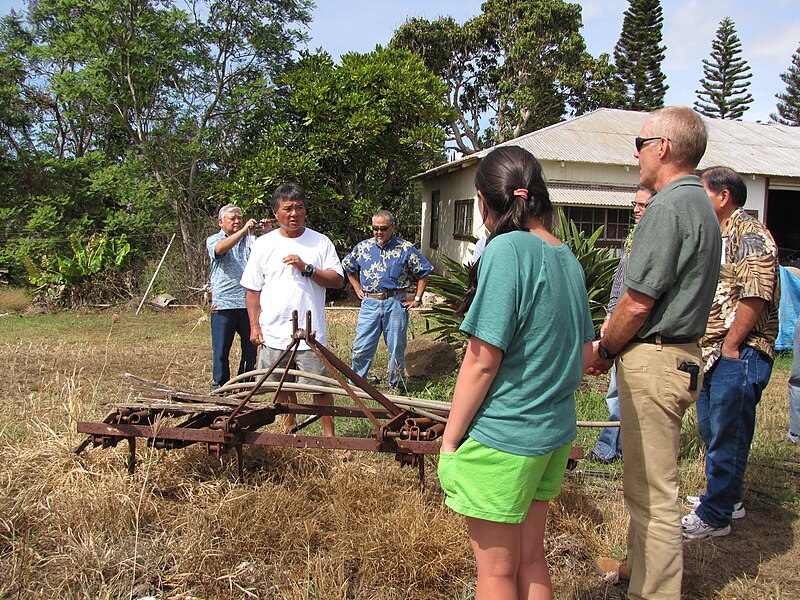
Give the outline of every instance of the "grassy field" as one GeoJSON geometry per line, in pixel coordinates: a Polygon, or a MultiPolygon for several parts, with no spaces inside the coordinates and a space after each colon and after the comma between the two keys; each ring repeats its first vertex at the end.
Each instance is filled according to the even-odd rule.
{"type": "MultiPolygon", "coordinates": [[[[392,455],[359,454],[343,464],[331,452],[245,448],[245,482],[237,482],[232,460],[211,458],[199,447],[167,452],[138,447],[138,468],[132,477],[125,470],[126,443],[115,449],[91,449],[78,457],[73,451],[83,437],[76,433],[76,421],[103,419],[105,403],[125,400],[130,392],[120,375],[125,372],[203,392],[210,384],[210,339],[207,317],[200,309],[134,314],[130,311],[23,316],[12,313],[0,318],[0,363],[5,373],[0,401],[0,598],[115,598],[464,599],[472,597],[474,566],[463,520],[444,507],[432,457],[428,459],[428,487],[420,493],[415,470],[398,468],[392,455]]],[[[800,599],[800,542],[798,467],[800,448],[776,443],[788,426],[786,381],[792,356],[781,355],[761,404],[746,487],[747,516],[728,537],[685,544],[684,599],[800,599]]],[[[580,600],[623,599],[624,588],[606,585],[592,570],[592,559],[599,554],[622,556],[628,519],[622,503],[621,466],[582,462],[567,477],[561,498],[552,504],[548,528],[548,552],[557,598],[580,600]]],[[[683,494],[703,490],[702,448],[692,411],[684,423],[680,472],[683,494]]],[[[579,419],[605,419],[605,379],[590,376],[578,395],[579,419]]],[[[332,310],[328,315],[330,347],[348,361],[356,313],[332,310]]],[[[453,376],[437,381],[411,381],[412,395],[448,400],[453,376]]],[[[590,450],[598,433],[596,429],[581,429],[578,443],[590,450]]],[[[418,336],[425,328],[425,318],[415,315],[411,331],[418,336]]],[[[387,362],[383,352],[374,371],[380,375],[387,362]]]]}

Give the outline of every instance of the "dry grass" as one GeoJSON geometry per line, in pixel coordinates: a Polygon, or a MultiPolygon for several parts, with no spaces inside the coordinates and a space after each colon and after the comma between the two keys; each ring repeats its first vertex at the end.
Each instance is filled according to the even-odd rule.
{"type": "MultiPolygon", "coordinates": [[[[443,506],[431,457],[427,491],[420,494],[415,471],[398,469],[392,456],[360,454],[350,463],[338,463],[329,452],[246,448],[244,484],[235,480],[231,463],[210,458],[199,446],[172,452],[151,451],[139,444],[137,473],[130,477],[125,470],[125,444],[114,450],[93,449],[78,457],[72,451],[82,438],[75,431],[76,420],[102,418],[106,402],[126,399],[128,392],[119,376],[124,371],[194,389],[206,389],[210,380],[209,326],[200,310],[142,314],[69,313],[0,321],[0,362],[5,366],[6,382],[0,394],[0,597],[19,598],[354,598],[471,598],[475,572],[463,520],[443,506]]],[[[800,450],[774,443],[786,429],[787,357],[782,357],[761,406],[746,497],[748,516],[727,538],[686,544],[685,599],[800,598],[800,553],[793,537],[798,534],[798,462],[800,450]]],[[[627,519],[622,503],[620,469],[584,463],[567,477],[561,498],[553,504],[548,529],[548,550],[557,599],[590,600],[624,598],[624,588],[603,584],[592,570],[591,559],[598,554],[623,554],[627,519]]],[[[683,435],[682,485],[688,493],[702,489],[703,479],[700,445],[690,416],[683,435]]],[[[330,313],[330,345],[341,358],[349,356],[355,313],[330,313]]],[[[581,419],[602,415],[603,380],[592,380],[580,397],[581,419]]],[[[444,394],[453,381],[449,379],[421,390],[425,382],[413,382],[420,394],[444,394]]],[[[581,443],[590,447],[597,432],[581,431],[581,443]]],[[[418,333],[425,324],[419,317],[413,325],[418,333]]]]}
{"type": "Polygon", "coordinates": [[[27,291],[21,288],[12,287],[7,285],[0,285],[0,314],[17,314],[22,312],[31,305],[31,298],[27,291]]]}

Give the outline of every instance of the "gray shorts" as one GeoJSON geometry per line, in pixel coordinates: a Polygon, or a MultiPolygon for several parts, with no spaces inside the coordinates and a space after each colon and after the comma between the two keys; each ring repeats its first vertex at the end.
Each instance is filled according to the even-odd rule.
{"type": "MultiPolygon", "coordinates": [[[[293,363],[290,368],[320,375],[329,376],[325,367],[313,350],[298,350],[293,363]]],[[[284,350],[276,349],[261,345],[259,350],[258,365],[258,369],[269,369],[278,359],[284,350]]],[[[304,377],[299,377],[299,379],[292,375],[287,375],[286,382],[295,382],[310,385],[326,385],[316,380],[304,377]]],[[[282,375],[282,370],[286,365],[290,354],[286,355],[281,363],[269,377],[269,381],[279,381],[282,375]]]]}

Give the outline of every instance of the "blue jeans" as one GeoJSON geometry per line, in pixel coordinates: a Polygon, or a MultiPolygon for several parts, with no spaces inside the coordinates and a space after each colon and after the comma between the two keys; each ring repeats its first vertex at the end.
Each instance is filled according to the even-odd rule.
{"type": "Polygon", "coordinates": [[[789,431],[792,435],[800,436],[800,316],[795,323],[794,336],[794,350],[792,366],[788,383],[789,395],[790,418],[789,431]]]}
{"type": "MultiPolygon", "coordinates": [[[[613,461],[622,458],[622,449],[620,431],[620,427],[608,427],[603,429],[594,448],[593,453],[603,460],[613,461]]],[[[606,402],[608,407],[610,421],[618,421],[620,418],[619,399],[616,380],[616,364],[610,369],[610,380],[606,398],[606,402]]]]}
{"type": "Polygon", "coordinates": [[[407,338],[408,313],[400,300],[405,296],[401,294],[382,300],[365,297],[362,301],[352,353],[352,368],[359,376],[366,377],[373,360],[382,333],[389,352],[389,386],[397,386],[401,383],[404,370],[404,363],[407,338]]]}
{"type": "Polygon", "coordinates": [[[743,482],[755,426],[756,407],[769,380],[772,368],[772,360],[760,351],[748,346],[741,346],[739,360],[721,356],[704,376],[703,383],[697,403],[698,427],[706,446],[706,461],[705,466],[707,481],[706,493],[701,496],[701,505],[695,510],[699,517],[710,526],[718,528],[727,526],[730,522],[734,504],[743,499],[743,482]]]}
{"type": "Polygon", "coordinates": [[[212,311],[210,316],[213,360],[212,371],[213,380],[212,387],[215,388],[224,385],[230,378],[229,355],[235,335],[238,332],[241,342],[241,357],[239,365],[238,374],[253,370],[256,362],[257,348],[250,340],[250,323],[246,309],[228,309],[212,311]]]}

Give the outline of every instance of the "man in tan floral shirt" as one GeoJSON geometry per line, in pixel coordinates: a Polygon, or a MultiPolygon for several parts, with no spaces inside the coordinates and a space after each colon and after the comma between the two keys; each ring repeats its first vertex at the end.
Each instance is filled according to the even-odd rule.
{"type": "Polygon", "coordinates": [[[754,431],[756,406],[770,377],[778,328],[778,306],[780,295],[777,248],[772,236],[762,223],[745,212],[746,186],[740,175],[728,167],[712,167],[703,172],[701,180],[721,225],[723,249],[719,280],[705,335],[701,342],[705,367],[703,383],[697,403],[698,426],[706,447],[706,492],[698,497],[689,496],[686,500],[696,508],[682,520],[682,534],[689,539],[728,535],[731,521],[746,516],[742,501],[744,475],[754,431]]]}

